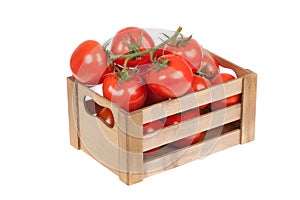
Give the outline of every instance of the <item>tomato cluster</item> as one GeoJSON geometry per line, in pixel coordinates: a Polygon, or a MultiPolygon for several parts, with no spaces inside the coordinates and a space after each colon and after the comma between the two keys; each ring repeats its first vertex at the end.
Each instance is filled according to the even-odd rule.
{"type": "MultiPolygon", "coordinates": [[[[167,38],[156,46],[152,37],[143,29],[136,27],[127,27],[117,32],[111,41],[110,45],[103,46],[96,41],[92,40],[88,40],[82,43],[76,48],[71,57],[70,66],[74,77],[83,84],[92,85],[102,84],[103,96],[123,109],[129,112],[136,110],[142,107],[151,105],[171,98],[175,98],[210,87],[210,86],[234,79],[236,78],[228,74],[220,73],[220,68],[218,62],[192,37],[185,37],[180,34],[181,27],[171,36],[163,35],[167,38]]],[[[211,110],[217,109],[235,104],[239,101],[239,94],[219,101],[200,106],[199,108],[169,116],[165,120],[152,122],[144,125],[144,134],[148,134],[163,127],[173,125],[200,115],[211,110]]],[[[172,145],[176,147],[183,147],[193,144],[202,140],[205,134],[201,132],[192,136],[173,142],[172,145]]],[[[107,108],[103,108],[96,115],[111,127],[114,127],[114,120],[111,111],[107,108]]]]}

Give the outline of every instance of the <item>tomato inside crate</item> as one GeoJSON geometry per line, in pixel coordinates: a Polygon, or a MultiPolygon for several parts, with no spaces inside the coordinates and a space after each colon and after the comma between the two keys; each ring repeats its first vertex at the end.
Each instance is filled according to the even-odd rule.
{"type": "Polygon", "coordinates": [[[177,148],[174,146],[170,144],[167,144],[161,147],[160,148],[159,150],[144,154],[144,163],[150,162],[152,160],[158,159],[164,156],[168,156],[168,155],[173,153],[177,151],[183,151],[184,153],[184,149],[187,149],[191,147],[191,146],[195,146],[207,141],[218,138],[219,136],[240,128],[240,124],[241,124],[240,120],[239,120],[232,122],[223,126],[217,127],[213,129],[207,131],[203,140],[197,143],[181,148],[177,148]]]}
{"type": "Polygon", "coordinates": [[[78,82],[72,77],[67,77],[70,133],[70,144],[77,149],[81,149],[113,172],[125,183],[129,185],[142,181],[145,178],[203,157],[239,144],[243,144],[254,140],[255,116],[256,86],[256,73],[238,66],[212,53],[210,53],[221,67],[227,68],[234,71],[237,78],[229,82],[213,85],[208,88],[181,96],[177,98],[173,98],[152,103],[148,103],[134,111],[128,112],[103,97],[102,85],[91,87],[78,82]],[[143,136],[143,125],[156,120],[195,108],[199,108],[200,105],[206,105],[237,94],[241,97],[236,104],[214,110],[207,110],[200,115],[192,119],[170,126],[162,128],[143,136]],[[174,147],[171,143],[203,131],[205,131],[205,137],[201,140],[191,145],[183,147],[174,147]],[[114,117],[114,126],[107,126],[104,119],[99,121],[97,113],[106,107],[112,111],[111,115],[114,117]],[[89,101],[83,102],[86,96],[92,97],[89,101]],[[197,124],[193,126],[196,121],[202,122],[197,124]],[[156,152],[150,150],[157,148],[156,152]],[[217,92],[222,90],[221,95],[217,92]],[[195,98],[192,101],[190,97],[195,98]],[[97,102],[96,106],[93,104],[97,102]]]}

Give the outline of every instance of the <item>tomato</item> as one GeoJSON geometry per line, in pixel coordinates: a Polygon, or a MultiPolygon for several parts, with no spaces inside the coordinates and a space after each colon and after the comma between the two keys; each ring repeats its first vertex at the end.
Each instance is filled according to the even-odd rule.
{"type": "Polygon", "coordinates": [[[152,92],[148,87],[147,90],[147,96],[144,106],[149,106],[163,101],[169,99],[166,97],[160,96],[159,94],[152,92]]]}
{"type": "Polygon", "coordinates": [[[88,113],[91,115],[97,114],[102,108],[102,107],[98,105],[95,101],[91,100],[85,100],[85,107],[88,113]]]}
{"type": "Polygon", "coordinates": [[[103,108],[98,112],[97,111],[97,116],[107,124],[108,126],[113,127],[114,125],[114,118],[112,113],[110,109],[105,107],[103,108]]]}
{"type": "Polygon", "coordinates": [[[189,146],[196,143],[200,141],[204,138],[205,134],[204,132],[199,132],[201,133],[198,133],[194,135],[187,137],[171,143],[171,145],[177,147],[177,148],[181,148],[184,147],[189,146]]]}
{"type": "Polygon", "coordinates": [[[201,75],[207,78],[207,79],[211,79],[213,78],[220,73],[220,70],[218,62],[205,50],[203,50],[203,58],[200,66],[197,72],[197,74],[201,75]]]}
{"type": "MultiPolygon", "coordinates": [[[[111,50],[114,55],[123,55],[130,54],[138,52],[141,52],[154,47],[155,45],[153,40],[149,34],[147,32],[140,28],[136,27],[127,27],[117,32],[112,41],[111,46],[111,50]]],[[[136,57],[132,59],[128,60],[126,67],[135,67],[142,64],[149,63],[150,61],[150,56],[151,55],[147,54],[145,55],[140,57],[136,57]]],[[[124,66],[125,58],[118,58],[114,60],[114,62],[119,65],[124,66]]]]}
{"type": "Polygon", "coordinates": [[[202,48],[203,53],[203,57],[201,65],[201,67],[203,67],[207,64],[205,63],[209,63],[216,67],[218,70],[219,68],[219,64],[212,56],[207,50],[203,49],[202,48]]]}
{"type": "Polygon", "coordinates": [[[148,71],[149,71],[152,66],[152,64],[150,63],[145,64],[140,65],[136,68],[137,70],[137,76],[140,76],[145,82],[146,80],[146,75],[148,71]]]}
{"type": "Polygon", "coordinates": [[[129,78],[126,80],[118,80],[120,79],[119,74],[109,74],[104,78],[102,90],[103,88],[103,96],[114,103],[118,105],[125,110],[130,112],[139,108],[142,107],[146,99],[147,93],[146,87],[143,82],[141,78],[135,74],[133,74],[131,78],[129,78]]]}
{"type": "Polygon", "coordinates": [[[181,120],[180,121],[181,117],[181,115],[182,114],[178,113],[167,117],[165,122],[165,126],[169,126],[174,124],[178,124],[181,120]]]}
{"type": "Polygon", "coordinates": [[[104,75],[108,73],[108,69],[107,65],[106,54],[103,48],[97,41],[91,40],[87,40],[80,44],[74,51],[71,56],[70,62],[70,66],[73,76],[80,82],[84,84],[92,85],[99,84],[103,82],[104,75]]]}
{"type": "MultiPolygon", "coordinates": [[[[222,100],[214,102],[211,103],[211,109],[214,110],[230,106],[235,104],[239,102],[240,96],[240,94],[237,94],[222,100]]],[[[220,76],[218,76],[211,80],[212,84],[215,85],[220,83],[220,80],[225,83],[226,82],[230,81],[235,79],[235,77],[229,74],[223,73],[221,73],[220,76]]]]}
{"type": "MultiPolygon", "coordinates": [[[[158,120],[155,121],[151,122],[150,122],[146,124],[143,125],[143,134],[146,135],[160,129],[164,127],[164,125],[162,121],[158,120]]],[[[159,148],[160,150],[160,147],[156,147],[156,148],[151,149],[143,153],[150,153],[158,150],[159,148]]]]}
{"type": "Polygon", "coordinates": [[[203,115],[208,113],[212,111],[210,110],[209,106],[208,106],[202,109],[200,109],[200,115],[203,115]]]}
{"type": "MultiPolygon", "coordinates": [[[[181,114],[177,114],[167,117],[165,125],[166,126],[177,124],[183,121],[199,116],[199,112],[197,112],[194,110],[189,110],[191,111],[187,111],[181,114]]],[[[204,132],[201,132],[196,134],[179,140],[171,143],[171,145],[176,147],[179,148],[191,145],[196,143],[200,141],[204,136],[205,135],[204,132]]]]}
{"type": "Polygon", "coordinates": [[[165,55],[170,54],[174,54],[178,55],[182,57],[189,63],[194,74],[200,66],[201,65],[202,57],[202,49],[201,47],[195,39],[191,38],[182,38],[182,44],[180,41],[176,41],[169,44],[165,47],[163,54],[165,55]]]}
{"type": "Polygon", "coordinates": [[[199,116],[199,112],[195,112],[197,111],[193,109],[194,110],[190,110],[182,113],[178,113],[167,117],[165,122],[165,126],[168,126],[180,123],[182,121],[193,118],[194,117],[195,117],[199,116]]]}
{"type": "MultiPolygon", "coordinates": [[[[195,91],[194,92],[202,90],[210,86],[210,81],[205,78],[201,76],[195,75],[193,75],[193,79],[191,87],[191,91],[195,91]]],[[[201,109],[202,109],[208,106],[208,104],[206,104],[198,107],[201,109]]]]}
{"type": "Polygon", "coordinates": [[[189,65],[182,57],[175,55],[170,54],[161,56],[158,60],[162,64],[157,64],[153,63],[154,67],[149,71],[148,71],[146,75],[146,79],[148,87],[152,92],[164,97],[171,98],[178,97],[184,95],[190,88],[193,78],[193,74],[191,69],[189,65]]]}

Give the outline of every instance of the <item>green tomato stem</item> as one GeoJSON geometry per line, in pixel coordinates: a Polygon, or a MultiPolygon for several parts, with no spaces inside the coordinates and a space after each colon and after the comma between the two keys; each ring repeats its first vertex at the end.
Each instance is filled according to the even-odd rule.
{"type": "Polygon", "coordinates": [[[132,53],[133,54],[119,55],[111,55],[111,59],[114,60],[120,58],[125,58],[125,64],[124,68],[126,69],[126,65],[128,61],[129,60],[136,57],[140,57],[144,55],[149,54],[151,55],[151,59],[152,59],[153,53],[160,48],[167,44],[171,41],[175,41],[176,39],[180,33],[183,27],[179,26],[175,33],[173,35],[163,42],[152,48],[145,51],[132,53]]]}

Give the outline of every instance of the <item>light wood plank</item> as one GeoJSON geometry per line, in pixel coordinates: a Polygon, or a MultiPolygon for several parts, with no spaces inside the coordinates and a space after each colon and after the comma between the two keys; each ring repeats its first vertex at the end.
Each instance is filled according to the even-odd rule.
{"type": "Polygon", "coordinates": [[[257,74],[253,72],[252,71],[250,75],[245,76],[243,84],[242,108],[241,131],[241,144],[243,144],[254,140],[255,132],[255,126],[256,106],[256,98],[257,78],[257,74]]]}
{"type": "Polygon", "coordinates": [[[242,85],[243,79],[239,78],[234,80],[227,82],[223,84],[216,85],[203,90],[174,99],[165,101],[139,110],[130,114],[133,115],[137,114],[141,111],[143,114],[143,124],[153,121],[178,113],[194,108],[198,106],[202,105],[228,97],[237,94],[241,93],[242,89],[242,85]]]}
{"type": "Polygon", "coordinates": [[[236,73],[237,77],[241,77],[246,75],[249,74],[249,73],[250,72],[245,69],[225,59],[220,56],[219,56],[214,53],[207,50],[221,66],[227,68],[231,69],[236,73]]]}
{"type": "Polygon", "coordinates": [[[241,115],[241,104],[237,104],[232,106],[209,113],[199,117],[194,118],[190,120],[184,121],[178,124],[171,126],[166,127],[160,130],[154,132],[145,136],[143,142],[143,152],[165,144],[190,136],[194,134],[208,130],[240,119],[241,115]]]}
{"type": "Polygon", "coordinates": [[[175,150],[169,153],[170,154],[165,154],[157,158],[144,163],[144,171],[145,169],[144,176],[145,178],[164,171],[168,170],[187,163],[209,155],[228,148],[240,144],[240,129],[236,129],[225,134],[219,137],[208,140],[201,143],[196,144],[186,148],[175,150]]]}

